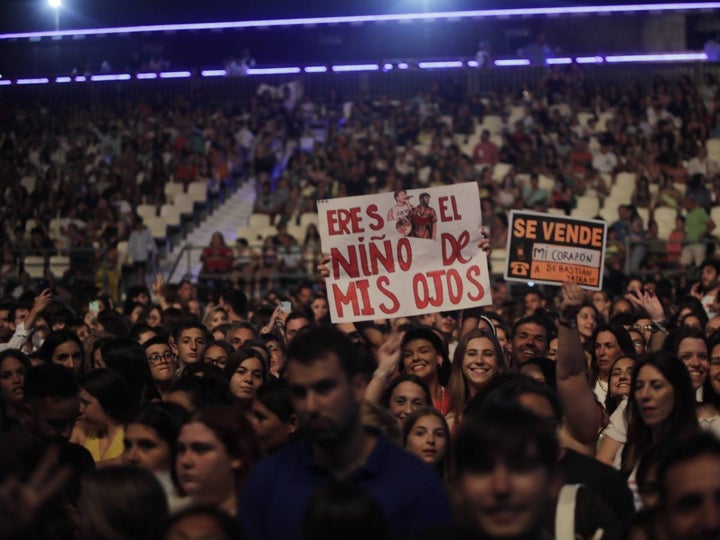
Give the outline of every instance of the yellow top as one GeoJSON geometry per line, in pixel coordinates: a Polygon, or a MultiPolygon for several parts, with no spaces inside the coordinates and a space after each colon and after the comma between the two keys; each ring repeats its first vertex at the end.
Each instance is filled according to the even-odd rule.
{"type": "Polygon", "coordinates": [[[111,442],[104,455],[100,455],[100,440],[96,431],[90,432],[82,445],[90,452],[94,461],[97,463],[104,461],[113,459],[121,456],[124,450],[124,428],[119,429],[114,438],[111,442]]]}

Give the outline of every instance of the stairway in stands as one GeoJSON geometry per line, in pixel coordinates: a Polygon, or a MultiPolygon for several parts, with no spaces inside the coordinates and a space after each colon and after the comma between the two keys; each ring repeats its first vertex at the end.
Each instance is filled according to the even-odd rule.
{"type": "Polygon", "coordinates": [[[160,270],[169,282],[176,283],[188,275],[192,280],[196,280],[202,266],[200,256],[203,248],[208,246],[212,235],[218,231],[223,234],[226,242],[229,246],[234,246],[237,236],[238,227],[246,226],[251,215],[256,193],[254,178],[246,182],[241,184],[235,192],[197,227],[170,253],[160,263],[160,270]],[[180,260],[172,275],[168,275],[179,256],[180,260]]]}

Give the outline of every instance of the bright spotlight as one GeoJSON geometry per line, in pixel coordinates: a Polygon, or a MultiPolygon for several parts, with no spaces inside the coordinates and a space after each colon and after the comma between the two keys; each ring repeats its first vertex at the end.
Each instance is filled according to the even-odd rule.
{"type": "Polygon", "coordinates": [[[53,8],[55,9],[59,9],[61,6],[61,0],[48,0],[48,5],[53,8]]]}

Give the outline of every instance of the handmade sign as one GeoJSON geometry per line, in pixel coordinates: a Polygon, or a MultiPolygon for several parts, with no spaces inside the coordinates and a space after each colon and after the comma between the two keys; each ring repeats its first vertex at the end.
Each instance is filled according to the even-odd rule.
{"type": "Polygon", "coordinates": [[[585,220],[548,214],[524,211],[512,211],[510,217],[505,274],[505,279],[509,280],[559,285],[568,280],[573,280],[585,288],[599,291],[602,287],[606,231],[606,222],[595,220],[585,220]]]}
{"type": "Polygon", "coordinates": [[[326,282],[332,322],[348,322],[406,316],[461,309],[491,304],[487,255],[478,248],[481,219],[478,188],[473,182],[442,187],[407,190],[390,193],[323,200],[318,201],[319,227],[323,252],[331,256],[329,267],[330,275],[326,282]]]}

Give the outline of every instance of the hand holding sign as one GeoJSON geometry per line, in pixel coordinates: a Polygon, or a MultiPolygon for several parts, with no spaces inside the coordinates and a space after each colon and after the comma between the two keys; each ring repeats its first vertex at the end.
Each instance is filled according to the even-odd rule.
{"type": "Polygon", "coordinates": [[[584,300],[585,294],[582,288],[576,283],[572,281],[567,281],[562,284],[562,294],[561,311],[581,306],[584,300]]]}

